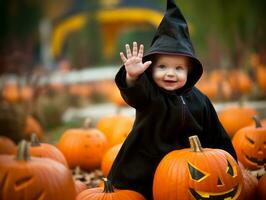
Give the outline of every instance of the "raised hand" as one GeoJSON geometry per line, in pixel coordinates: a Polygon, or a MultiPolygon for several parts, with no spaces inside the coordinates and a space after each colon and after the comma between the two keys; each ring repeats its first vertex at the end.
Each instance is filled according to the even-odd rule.
{"type": "Polygon", "coordinates": [[[139,48],[139,52],[138,49],[137,42],[133,42],[133,44],[132,53],[129,44],[127,44],[125,45],[127,57],[125,56],[123,52],[120,52],[120,56],[122,61],[123,61],[125,68],[127,72],[127,79],[132,80],[136,80],[140,74],[141,74],[151,65],[151,61],[148,61],[144,63],[142,61],[143,54],[144,50],[144,46],[141,44],[139,48]]]}

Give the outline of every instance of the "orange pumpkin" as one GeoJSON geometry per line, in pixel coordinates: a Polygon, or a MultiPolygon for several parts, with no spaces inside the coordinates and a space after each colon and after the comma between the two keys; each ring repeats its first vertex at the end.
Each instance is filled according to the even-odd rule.
{"type": "Polygon", "coordinates": [[[33,88],[32,88],[28,85],[26,85],[20,88],[20,97],[22,101],[28,102],[32,100],[33,98],[34,93],[33,88]]]}
{"type": "Polygon", "coordinates": [[[207,79],[202,81],[201,83],[197,84],[197,87],[209,98],[213,100],[229,100],[232,94],[232,90],[230,85],[227,80],[224,79],[219,81],[215,79],[207,79]]]}
{"type": "Polygon", "coordinates": [[[105,179],[104,180],[104,188],[101,187],[93,188],[85,190],[78,194],[78,195],[76,198],[76,200],[91,200],[89,199],[100,200],[106,199],[115,200],[145,200],[145,198],[139,193],[134,191],[128,190],[122,190],[114,189],[109,180],[105,179]]]}
{"type": "Polygon", "coordinates": [[[210,81],[206,80],[205,82],[205,80],[201,82],[202,83],[197,84],[197,87],[207,96],[212,100],[214,100],[217,94],[217,89],[216,84],[211,84],[210,81]]]}
{"type": "Polygon", "coordinates": [[[133,126],[134,120],[132,117],[128,116],[120,116],[118,120],[116,122],[113,127],[112,134],[109,140],[109,146],[113,146],[117,144],[123,143],[126,138],[130,132],[133,126]]]}
{"type": "Polygon", "coordinates": [[[251,53],[249,57],[249,62],[251,66],[251,67],[255,69],[260,63],[261,61],[260,60],[260,56],[256,53],[251,53]]]}
{"type": "Polygon", "coordinates": [[[179,150],[175,150],[167,154],[161,161],[157,167],[154,177],[153,188],[153,194],[154,200],[183,200],[206,199],[229,199],[240,200],[242,197],[243,179],[241,171],[235,160],[230,154],[223,150],[219,149],[202,148],[199,140],[197,136],[193,136],[189,137],[191,148],[179,150]]]}
{"type": "Polygon", "coordinates": [[[15,154],[16,150],[16,145],[12,140],[7,137],[3,136],[0,136],[0,154],[15,154]]]}
{"type": "Polygon", "coordinates": [[[110,85],[109,91],[107,96],[109,100],[117,106],[119,107],[128,106],[128,105],[124,100],[121,95],[119,90],[115,84],[116,83],[114,83],[110,85]]]}
{"type": "Polygon", "coordinates": [[[250,127],[252,126],[245,127],[239,130],[234,136],[232,140],[233,145],[236,151],[238,159],[245,167],[249,169],[254,170],[262,168],[266,166],[266,145],[265,147],[266,139],[266,127],[262,127],[260,122],[258,118],[254,117],[254,120],[256,120],[256,126],[250,127]]]}
{"type": "Polygon", "coordinates": [[[114,146],[109,149],[108,150],[104,155],[101,162],[101,169],[104,176],[107,177],[108,174],[112,166],[113,162],[115,159],[122,145],[123,144],[118,144],[114,146]]]}
{"type": "Polygon", "coordinates": [[[8,101],[10,103],[17,103],[20,99],[19,88],[17,83],[11,81],[7,83],[4,87],[2,91],[2,95],[6,101],[8,101]]]}
{"type": "Polygon", "coordinates": [[[256,72],[256,80],[260,90],[262,91],[266,91],[266,66],[264,65],[259,65],[258,67],[257,65],[256,72]]]}
{"type": "Polygon", "coordinates": [[[247,107],[241,106],[229,106],[225,108],[218,112],[218,116],[220,121],[228,134],[232,139],[233,136],[239,129],[249,125],[252,123],[252,117],[257,114],[257,112],[254,108],[246,106],[247,107]]]}
{"type": "Polygon", "coordinates": [[[0,200],[19,200],[23,199],[32,200],[40,199],[45,200],[57,200],[62,199],[67,200],[71,200],[75,199],[76,193],[74,182],[71,174],[70,170],[60,163],[50,159],[46,158],[42,158],[32,157],[30,158],[28,150],[28,145],[26,141],[22,141],[18,147],[18,153],[16,156],[12,155],[0,155],[0,186],[0,200]]]}
{"type": "Polygon", "coordinates": [[[133,126],[134,120],[132,117],[119,114],[117,115],[109,116],[105,116],[101,118],[98,122],[96,126],[99,130],[103,132],[107,138],[109,146],[111,147],[115,145],[123,142],[126,138],[131,130],[133,126]]]}
{"type": "Polygon", "coordinates": [[[252,88],[252,82],[248,74],[243,71],[235,69],[233,69],[228,73],[228,77],[229,83],[234,92],[236,92],[238,94],[247,94],[251,92],[252,88]]]}
{"type": "Polygon", "coordinates": [[[81,169],[89,170],[99,168],[101,163],[102,158],[107,149],[107,140],[104,134],[97,129],[88,127],[90,126],[87,120],[83,128],[71,129],[66,130],[63,134],[59,140],[57,146],[64,155],[67,161],[70,168],[74,168],[79,165],[81,169]]]}
{"type": "Polygon", "coordinates": [[[266,198],[266,189],[265,191],[266,185],[266,174],[264,174],[259,180],[257,188],[258,198],[258,200],[265,200],[266,198]]]}
{"type": "Polygon", "coordinates": [[[77,84],[73,84],[69,86],[69,93],[74,96],[85,97],[85,98],[90,97],[92,93],[92,89],[91,85],[82,83],[75,83],[77,84]]]}
{"type": "Polygon", "coordinates": [[[30,155],[32,156],[49,158],[52,159],[61,163],[67,167],[68,167],[67,162],[62,152],[53,145],[46,143],[40,143],[36,135],[34,134],[33,133],[31,138],[30,155]]]}
{"type": "Polygon", "coordinates": [[[99,119],[96,125],[96,128],[102,132],[103,133],[104,133],[107,138],[108,142],[110,139],[112,134],[113,126],[116,122],[117,121],[119,121],[119,115],[112,115],[110,116],[104,116],[99,119]]]}
{"type": "Polygon", "coordinates": [[[42,141],[44,137],[44,132],[42,127],[38,121],[33,117],[29,115],[28,115],[26,119],[25,130],[24,128],[25,139],[29,139],[31,138],[31,134],[34,133],[37,135],[38,139],[40,139],[42,141]]]}

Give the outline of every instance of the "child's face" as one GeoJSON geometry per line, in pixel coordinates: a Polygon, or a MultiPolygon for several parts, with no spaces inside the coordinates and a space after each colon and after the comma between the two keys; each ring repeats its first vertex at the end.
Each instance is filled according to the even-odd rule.
{"type": "Polygon", "coordinates": [[[188,72],[189,58],[184,56],[178,55],[158,55],[155,60],[153,64],[152,75],[153,79],[158,86],[166,90],[172,91],[178,89],[182,87],[186,84],[188,72]]]}

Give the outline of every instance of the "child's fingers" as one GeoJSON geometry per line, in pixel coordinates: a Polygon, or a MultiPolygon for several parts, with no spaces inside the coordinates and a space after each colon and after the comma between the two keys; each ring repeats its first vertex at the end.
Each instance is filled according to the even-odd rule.
{"type": "Polygon", "coordinates": [[[129,44],[127,44],[125,45],[126,49],[127,57],[128,59],[132,57],[132,56],[129,44]]]}
{"type": "Polygon", "coordinates": [[[148,61],[143,64],[144,70],[145,70],[151,65],[152,61],[148,61]]]}
{"type": "Polygon", "coordinates": [[[141,44],[139,49],[138,56],[138,57],[142,59],[144,51],[144,46],[145,45],[141,44]]]}
{"type": "Polygon", "coordinates": [[[120,51],[120,56],[123,63],[124,63],[128,60],[127,59],[122,51],[121,53],[120,51]]]}
{"type": "Polygon", "coordinates": [[[137,50],[138,52],[137,46],[137,42],[133,42],[133,54],[132,52],[133,56],[135,56],[136,58],[137,54],[137,50]]]}

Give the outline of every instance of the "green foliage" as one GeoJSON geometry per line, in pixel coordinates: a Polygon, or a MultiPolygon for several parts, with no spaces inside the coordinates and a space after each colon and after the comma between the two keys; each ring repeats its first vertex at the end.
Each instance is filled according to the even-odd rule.
{"type": "Polygon", "coordinates": [[[34,32],[38,31],[38,25],[41,15],[41,4],[37,1],[15,0],[4,0],[0,1],[0,22],[1,26],[0,33],[0,40],[4,40],[10,36],[14,36],[22,40],[27,38],[34,32]]]}
{"type": "Polygon", "coordinates": [[[62,123],[62,116],[63,114],[69,106],[70,102],[69,96],[59,92],[59,93],[51,95],[43,95],[39,97],[34,105],[33,111],[34,115],[38,118],[43,126],[47,129],[51,129],[61,125],[62,123]]]}
{"type": "Polygon", "coordinates": [[[26,117],[26,115],[23,109],[18,105],[13,105],[4,101],[0,100],[0,135],[8,137],[17,143],[22,139],[24,138],[24,133],[23,133],[25,125],[26,117]]]}
{"type": "MultiPolygon", "coordinates": [[[[176,2],[181,9],[191,27],[191,36],[195,49],[201,60],[211,65],[223,66],[225,61],[229,65],[238,66],[244,63],[247,56],[250,52],[256,52],[259,54],[265,54],[266,38],[265,14],[266,6],[266,2],[259,0],[236,0],[232,1],[228,0],[176,0],[176,2]]],[[[155,30],[150,27],[143,28],[138,26],[123,32],[116,44],[116,51],[113,58],[107,61],[103,57],[103,51],[104,43],[101,39],[100,23],[93,17],[94,13],[101,9],[99,1],[84,0],[89,13],[92,16],[85,28],[69,35],[64,46],[65,52],[65,56],[71,59],[76,67],[83,67],[89,65],[111,64],[119,62],[118,52],[124,50],[124,44],[135,40],[144,43],[146,48],[149,46],[155,30]]],[[[24,43],[29,43],[33,45],[32,52],[39,44],[39,22],[43,15],[43,9],[48,2],[44,1],[14,0],[2,0],[0,3],[0,42],[1,46],[0,51],[6,50],[10,45],[11,38],[15,41],[17,46],[28,46],[24,43]]],[[[166,0],[154,0],[154,3],[163,9],[165,8],[166,0]]]]}
{"type": "Polygon", "coordinates": [[[115,56],[116,54],[116,60],[114,60],[114,62],[119,63],[121,63],[119,55],[119,52],[125,52],[125,44],[129,44],[132,46],[133,41],[137,41],[139,45],[140,44],[143,44],[146,50],[147,49],[148,49],[151,43],[153,35],[154,35],[156,30],[155,28],[151,26],[150,27],[142,26],[144,27],[132,28],[122,32],[120,35],[116,45],[117,45],[116,51],[115,56]]]}
{"type": "MultiPolygon", "coordinates": [[[[258,52],[262,49],[265,49],[266,39],[265,40],[266,28],[264,20],[265,16],[266,2],[257,0],[252,1],[246,0],[236,0],[232,1],[226,0],[188,0],[175,0],[180,7],[189,23],[191,23],[193,27],[192,39],[197,52],[199,52],[201,57],[206,57],[210,58],[210,52],[209,40],[211,39],[215,41],[216,47],[223,55],[222,59],[229,59],[232,65],[238,65],[243,64],[246,56],[249,52],[258,52]]],[[[216,64],[221,65],[222,60],[216,64]]]]}
{"type": "Polygon", "coordinates": [[[47,131],[45,136],[45,140],[49,142],[49,143],[56,144],[59,140],[62,135],[66,130],[74,128],[78,128],[82,127],[82,122],[75,122],[77,121],[73,122],[64,123],[59,126],[52,128],[47,131]]]}

